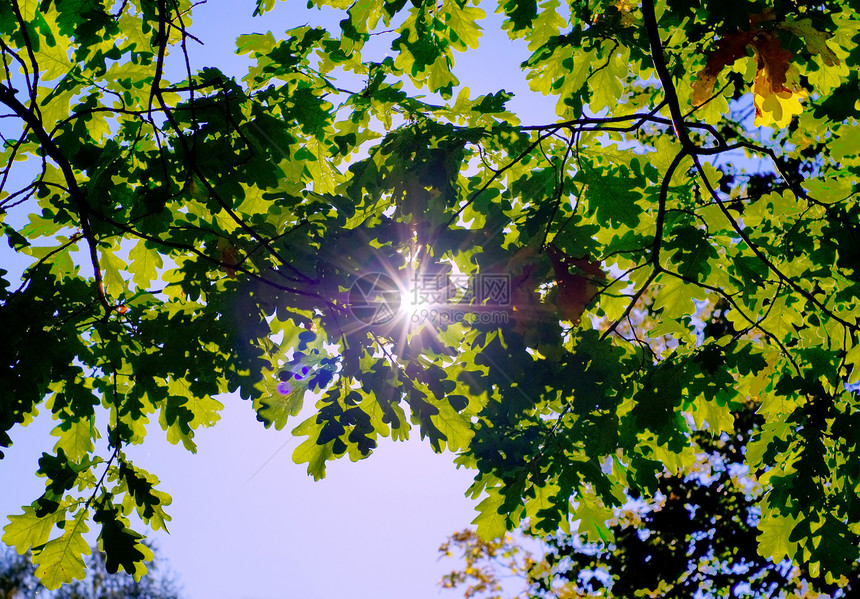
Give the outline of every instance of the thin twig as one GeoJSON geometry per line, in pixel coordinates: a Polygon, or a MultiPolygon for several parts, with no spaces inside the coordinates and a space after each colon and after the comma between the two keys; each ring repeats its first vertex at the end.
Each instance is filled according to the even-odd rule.
{"type": "Polygon", "coordinates": [[[776,266],[752,241],[724,204],[708,179],[697,156],[695,156],[694,162],[706,189],[718,204],[722,212],[739,236],[764,264],[780,279],[828,316],[845,327],[855,330],[860,330],[860,326],[856,322],[852,324],[834,314],[820,302],[809,292],[801,287],[779,270],[776,266]]]}

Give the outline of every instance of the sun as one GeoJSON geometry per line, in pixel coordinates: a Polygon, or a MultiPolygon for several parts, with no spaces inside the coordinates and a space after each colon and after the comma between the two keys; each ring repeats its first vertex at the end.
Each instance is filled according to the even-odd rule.
{"type": "Polygon", "coordinates": [[[401,281],[400,295],[401,295],[400,307],[398,311],[400,315],[409,318],[421,307],[421,303],[418,299],[416,291],[412,286],[410,280],[401,281]]]}

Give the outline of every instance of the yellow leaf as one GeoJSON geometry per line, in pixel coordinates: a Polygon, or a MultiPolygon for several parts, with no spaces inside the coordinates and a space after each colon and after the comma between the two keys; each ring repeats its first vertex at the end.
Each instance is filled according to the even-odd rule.
{"type": "Polygon", "coordinates": [[[770,33],[761,33],[750,43],[755,48],[758,69],[754,87],[754,101],[756,109],[755,126],[775,125],[783,128],[789,125],[793,116],[800,114],[803,110],[798,99],[808,94],[796,84],[797,72],[790,63],[792,54],[783,48],[778,38],[770,33]]]}
{"type": "Polygon", "coordinates": [[[791,122],[792,118],[802,112],[802,107],[798,98],[805,96],[805,93],[781,92],[776,94],[765,95],[755,94],[754,99],[756,110],[756,114],[754,122],[755,126],[765,126],[774,125],[781,128],[787,127],[791,122]]]}
{"type": "Polygon", "coordinates": [[[716,435],[722,432],[732,433],[734,426],[734,418],[731,411],[727,405],[720,405],[715,401],[710,401],[701,396],[695,403],[695,411],[693,415],[695,421],[698,428],[701,428],[703,423],[707,423],[709,429],[716,435]]]}

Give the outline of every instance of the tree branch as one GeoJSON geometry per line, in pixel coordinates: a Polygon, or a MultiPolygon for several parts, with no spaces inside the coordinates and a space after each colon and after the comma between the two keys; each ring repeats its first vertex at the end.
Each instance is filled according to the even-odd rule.
{"type": "Polygon", "coordinates": [[[687,150],[681,150],[674,158],[662,180],[658,200],[658,212],[656,220],[656,229],[652,252],[651,261],[655,266],[659,267],[659,260],[662,244],[663,232],[665,220],[667,196],[670,183],[674,173],[680,165],[684,158],[688,156],[687,150]]]}
{"type": "Polygon", "coordinates": [[[97,240],[91,226],[89,216],[92,212],[85,195],[79,185],[71,164],[47,132],[39,118],[19,101],[10,88],[0,83],[0,101],[15,112],[33,131],[38,138],[44,152],[54,160],[59,167],[68,186],[69,194],[77,210],[83,235],[88,243],[90,260],[94,269],[94,274],[99,300],[105,310],[105,317],[113,310],[105,294],[102,275],[98,260],[97,247],[97,240]]]}
{"type": "Polygon", "coordinates": [[[684,149],[690,151],[695,147],[688,136],[676,91],[666,64],[655,14],[653,0],[643,0],[642,7],[643,16],[654,66],[661,83],[670,112],[673,128],[684,149]]]}

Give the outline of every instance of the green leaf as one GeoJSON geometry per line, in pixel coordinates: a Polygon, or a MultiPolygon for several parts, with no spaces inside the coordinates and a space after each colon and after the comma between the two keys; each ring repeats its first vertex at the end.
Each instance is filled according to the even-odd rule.
{"type": "Polygon", "coordinates": [[[849,530],[845,523],[840,522],[830,514],[824,517],[823,525],[814,532],[815,548],[810,559],[813,563],[820,562],[821,570],[834,578],[838,578],[851,572],[853,565],[860,556],[860,551],[858,547],[859,535],[849,530]]]}
{"type": "MultiPolygon", "coordinates": [[[[164,508],[172,502],[171,496],[155,488],[158,483],[157,477],[138,468],[124,460],[119,463],[118,477],[124,483],[127,494],[123,501],[124,513],[128,512],[133,504],[141,519],[155,530],[160,529],[167,530],[166,522],[172,519],[165,513],[164,508]]],[[[121,487],[116,491],[118,492],[123,488],[121,487]]]]}
{"type": "Polygon", "coordinates": [[[453,47],[460,50],[465,50],[469,48],[478,48],[481,28],[476,22],[486,17],[486,13],[481,8],[466,6],[460,6],[457,2],[445,3],[443,10],[444,14],[443,19],[451,30],[453,47]]]}
{"type": "Polygon", "coordinates": [[[642,183],[642,179],[628,176],[628,170],[622,167],[610,176],[605,173],[595,174],[587,179],[588,189],[589,208],[595,212],[598,222],[608,227],[615,228],[620,224],[633,228],[637,226],[640,220],[639,214],[641,210],[636,204],[637,200],[643,196],[637,188],[642,183]]]}
{"type": "Polygon", "coordinates": [[[584,496],[579,499],[577,506],[573,514],[572,518],[578,521],[578,529],[580,533],[584,534],[587,541],[592,542],[600,541],[605,542],[610,541],[612,537],[606,522],[613,516],[612,510],[600,504],[595,498],[584,496]]]}
{"type": "MultiPolygon", "coordinates": [[[[851,490],[857,488],[858,401],[851,390],[860,376],[858,146],[858,2],[776,3],[770,10],[726,2],[696,8],[679,2],[504,0],[491,20],[477,1],[312,0],[306,24],[281,32],[240,35],[236,45],[246,64],[230,70],[189,57],[192,70],[169,82],[171,60],[190,38],[213,43],[191,3],[47,0],[0,7],[4,45],[0,91],[4,129],[0,235],[11,267],[0,273],[0,448],[9,447],[43,400],[58,422],[37,474],[46,477],[46,492],[10,522],[6,537],[44,559],[39,573],[55,584],[79,574],[79,535],[87,521],[64,522],[69,505],[93,507],[112,568],[141,573],[147,554],[127,517],[164,529],[170,500],[155,476],[127,462],[124,447],[146,442],[154,413],[169,440],[195,452],[195,431],[219,423],[222,395],[237,392],[265,425],[280,428],[302,413],[294,458],[320,479],[329,460],[368,458],[383,435],[404,440],[414,425],[434,450],[457,452],[454,463],[476,468],[475,499],[489,487],[476,522],[482,535],[496,536],[523,520],[552,531],[579,519],[582,539],[628,557],[627,536],[654,550],[640,580],[612,576],[614,594],[668,593],[681,580],[697,580],[716,597],[777,577],[776,594],[788,592],[786,571],[749,552],[753,517],[761,509],[762,551],[797,566],[797,584],[813,593],[835,593],[860,524],[851,490]],[[390,322],[367,322],[358,309],[363,274],[387,277],[404,292],[390,322]],[[478,48],[502,82],[473,99],[481,74],[464,67],[459,52],[478,48]],[[719,544],[728,537],[759,571],[740,586],[719,544]],[[675,536],[666,523],[697,522],[715,511],[713,524],[675,536]],[[550,115],[520,89],[526,83],[556,106],[550,115]],[[557,252],[589,270],[556,268],[557,252]],[[580,303],[586,318],[559,319],[580,303]]],[[[245,8],[261,14],[274,8],[273,0],[256,0],[245,8]]],[[[578,571],[599,571],[598,552],[581,562],[578,571]]]]}
{"type": "Polygon", "coordinates": [[[112,250],[102,249],[100,262],[105,291],[110,296],[117,297],[123,294],[126,286],[125,282],[120,272],[126,269],[126,262],[117,256],[112,250]]]}
{"type": "Polygon", "coordinates": [[[133,247],[129,253],[130,262],[130,269],[133,274],[132,279],[135,284],[141,289],[146,289],[150,286],[151,282],[157,278],[158,274],[158,269],[163,266],[163,261],[159,253],[153,249],[146,247],[146,243],[142,239],[133,247]]]}
{"type": "Polygon", "coordinates": [[[709,241],[707,233],[699,228],[688,226],[676,228],[672,231],[671,236],[664,246],[668,251],[675,250],[671,258],[672,262],[679,263],[678,272],[685,277],[697,280],[705,279],[711,270],[709,261],[718,259],[718,254],[709,241]]]}
{"type": "Polygon", "coordinates": [[[53,449],[58,452],[62,450],[72,462],[79,462],[86,456],[94,450],[94,441],[100,437],[98,432],[90,418],[82,418],[77,420],[65,420],[53,430],[51,434],[60,438],[53,449]]]}
{"type": "Polygon", "coordinates": [[[292,371],[284,371],[288,373],[285,380],[275,376],[266,377],[258,384],[258,388],[262,388],[263,393],[255,403],[258,419],[267,426],[273,426],[278,430],[283,429],[286,425],[289,417],[298,415],[302,407],[305,394],[307,390],[307,376],[303,376],[301,380],[296,380],[292,371]]]}
{"type": "Polygon", "coordinates": [[[504,502],[504,498],[499,493],[497,488],[492,488],[488,490],[488,496],[481,501],[476,508],[480,514],[471,522],[477,526],[477,533],[483,539],[488,540],[502,537],[507,532],[508,519],[505,514],[500,512],[501,507],[504,502]]]}
{"type": "Polygon", "coordinates": [[[670,277],[666,278],[660,277],[660,281],[665,283],[657,293],[653,306],[653,310],[662,310],[663,317],[667,319],[674,319],[695,314],[696,308],[694,300],[703,300],[707,297],[704,290],[677,277],[670,277]]]}
{"type": "Polygon", "coordinates": [[[89,555],[91,549],[82,536],[89,530],[86,524],[87,510],[81,510],[74,519],[65,521],[65,531],[63,535],[44,544],[38,552],[34,553],[31,561],[38,566],[34,574],[47,589],[53,590],[76,579],[83,579],[85,575],[84,555],[89,555]]]}
{"type": "Polygon", "coordinates": [[[298,464],[307,463],[307,471],[316,481],[325,477],[325,463],[334,457],[333,446],[335,441],[329,441],[322,444],[317,442],[322,428],[317,422],[316,416],[306,420],[292,431],[293,436],[309,435],[307,439],[300,444],[293,452],[293,461],[298,464]]]}
{"type": "Polygon", "coordinates": [[[796,544],[789,541],[792,531],[796,527],[798,520],[790,516],[783,516],[771,509],[763,512],[757,527],[760,532],[758,550],[760,555],[771,560],[775,564],[781,563],[784,559],[794,557],[796,544]]]}
{"type": "Polygon", "coordinates": [[[54,526],[60,522],[64,522],[65,510],[58,510],[41,517],[36,515],[36,510],[29,505],[22,508],[24,513],[20,515],[12,515],[8,516],[10,523],[6,525],[2,539],[5,544],[15,547],[19,554],[23,554],[32,548],[38,548],[46,543],[54,526]]]}
{"type": "Polygon", "coordinates": [[[112,505],[105,503],[96,509],[94,520],[101,525],[101,532],[99,538],[101,550],[105,553],[106,562],[105,566],[108,573],[113,574],[117,572],[120,566],[126,572],[134,576],[135,581],[139,581],[141,577],[147,570],[143,562],[152,559],[153,555],[151,550],[140,542],[144,537],[128,528],[127,522],[112,505]]]}

